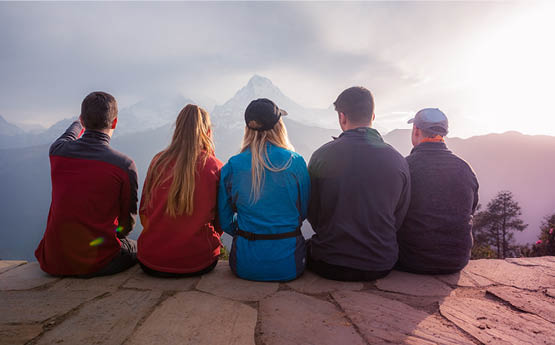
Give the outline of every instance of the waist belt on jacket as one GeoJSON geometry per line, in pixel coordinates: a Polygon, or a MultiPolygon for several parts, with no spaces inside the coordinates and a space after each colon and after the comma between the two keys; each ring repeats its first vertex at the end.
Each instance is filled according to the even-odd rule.
{"type": "Polygon", "coordinates": [[[299,226],[296,230],[289,232],[274,234],[258,234],[241,230],[239,228],[236,232],[238,235],[252,241],[261,240],[276,240],[288,238],[295,237],[302,234],[299,226]]]}

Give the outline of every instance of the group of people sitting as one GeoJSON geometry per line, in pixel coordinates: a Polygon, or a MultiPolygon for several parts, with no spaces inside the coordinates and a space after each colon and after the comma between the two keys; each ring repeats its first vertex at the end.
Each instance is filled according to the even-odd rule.
{"type": "Polygon", "coordinates": [[[230,269],[240,278],[258,281],[290,281],[302,275],[306,268],[325,278],[346,281],[367,281],[384,277],[393,269],[425,274],[445,274],[460,271],[468,262],[472,245],[472,218],[478,202],[478,181],[471,167],[447,148],[444,139],[448,132],[448,121],[444,113],[434,108],[422,109],[411,119],[413,151],[405,159],[374,130],[374,98],[365,87],[352,87],[343,91],[334,103],[342,133],[313,153],[308,166],[302,156],[293,151],[282,117],[288,114],[267,98],[253,100],[244,111],[245,129],[240,152],[223,165],[216,157],[208,111],[196,105],[186,105],[177,116],[170,145],[154,156],[150,164],[139,204],[137,171],[133,160],[110,147],[110,139],[117,125],[117,103],[112,95],[94,91],[83,100],[79,118],[50,147],[52,200],[45,233],[35,253],[43,271],[56,276],[92,277],[118,273],[138,263],[147,274],[162,277],[186,277],[207,273],[216,267],[222,245],[220,238],[224,231],[233,237],[229,261],[230,269]],[[137,242],[127,237],[134,225],[138,210],[143,228],[137,242]],[[316,234],[306,241],[300,229],[306,218],[316,234]]]}

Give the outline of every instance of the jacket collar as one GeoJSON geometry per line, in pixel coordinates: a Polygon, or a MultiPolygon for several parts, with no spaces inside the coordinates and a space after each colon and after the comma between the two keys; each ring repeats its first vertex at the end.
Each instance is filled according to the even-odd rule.
{"type": "Polygon", "coordinates": [[[81,138],[83,141],[90,142],[99,142],[103,144],[109,144],[111,139],[109,135],[102,132],[91,130],[85,130],[81,138]]]}
{"type": "Polygon", "coordinates": [[[449,151],[447,147],[445,142],[423,142],[416,146],[411,150],[411,155],[413,152],[420,151],[439,151],[437,150],[449,151]]]}
{"type": "Polygon", "coordinates": [[[342,137],[359,137],[363,136],[367,138],[372,141],[376,141],[383,142],[383,139],[379,132],[376,129],[368,127],[359,127],[357,128],[356,128],[345,131],[338,136],[340,137],[333,137],[334,139],[338,139],[342,137]]]}

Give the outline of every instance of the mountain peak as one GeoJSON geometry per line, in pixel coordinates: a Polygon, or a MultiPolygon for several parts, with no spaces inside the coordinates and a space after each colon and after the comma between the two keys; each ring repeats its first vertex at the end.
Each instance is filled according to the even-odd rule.
{"type": "Polygon", "coordinates": [[[250,79],[247,84],[247,87],[253,88],[268,87],[275,87],[271,80],[265,77],[255,74],[250,79]]]}

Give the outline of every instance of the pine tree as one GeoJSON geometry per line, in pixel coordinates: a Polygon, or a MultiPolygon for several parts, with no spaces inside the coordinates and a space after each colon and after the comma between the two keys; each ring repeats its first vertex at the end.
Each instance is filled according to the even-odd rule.
{"type": "Polygon", "coordinates": [[[510,252],[514,241],[514,231],[522,231],[528,226],[520,219],[521,213],[521,208],[510,191],[500,191],[487,205],[486,209],[476,214],[474,221],[474,234],[477,245],[486,245],[493,246],[496,250],[497,258],[506,258],[510,252]]]}

